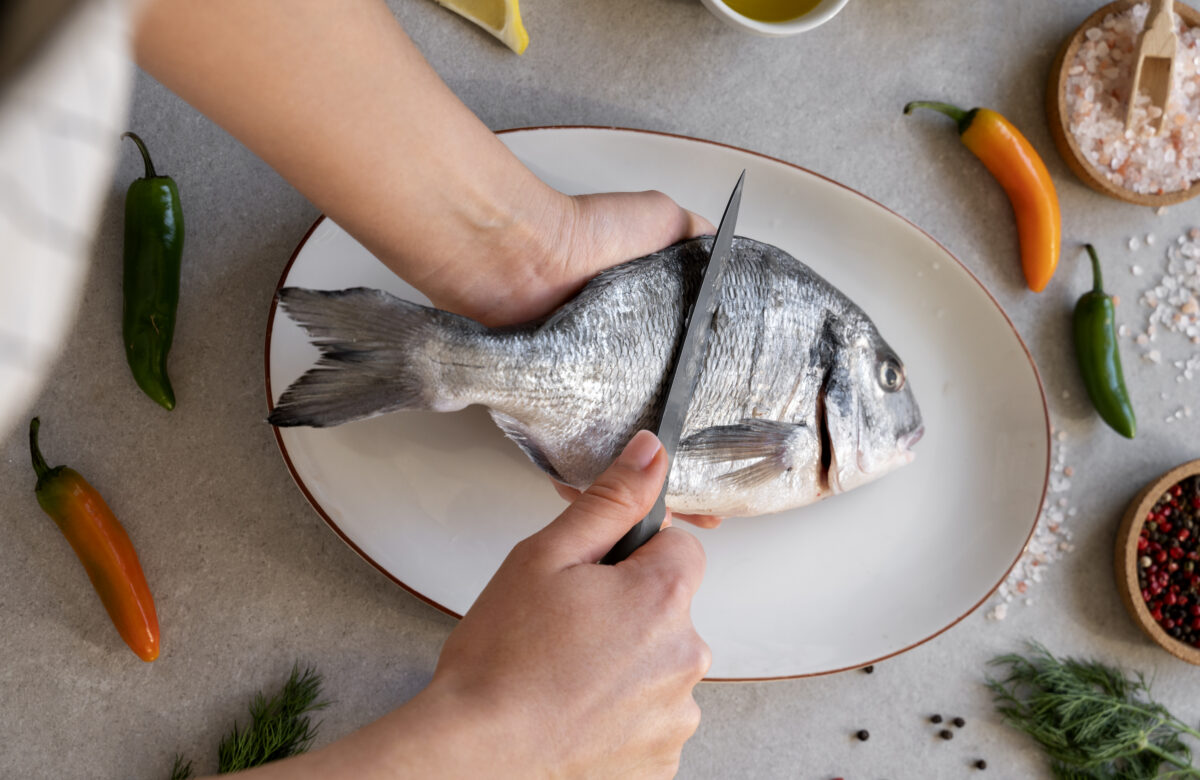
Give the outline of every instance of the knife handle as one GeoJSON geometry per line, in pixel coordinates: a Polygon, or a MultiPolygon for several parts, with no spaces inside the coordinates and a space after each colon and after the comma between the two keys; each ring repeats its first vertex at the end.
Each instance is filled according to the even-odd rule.
{"type": "Polygon", "coordinates": [[[601,564],[613,565],[622,561],[643,545],[659,531],[666,516],[666,487],[665,483],[649,513],[626,533],[600,561],[601,564]]]}

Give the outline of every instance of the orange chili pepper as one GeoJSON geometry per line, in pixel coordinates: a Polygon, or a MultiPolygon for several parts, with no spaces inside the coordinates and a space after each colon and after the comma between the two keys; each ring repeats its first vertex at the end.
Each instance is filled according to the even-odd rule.
{"type": "Polygon", "coordinates": [[[38,479],[35,490],[39,504],[56,523],[78,556],[105,608],[124,641],[144,661],[153,661],[159,656],[159,628],[153,600],[134,548],[126,532],[97,491],[77,472],[65,466],[49,468],[40,452],[37,441],[39,418],[34,418],[30,425],[30,446],[34,469],[38,479]]]}
{"type": "Polygon", "coordinates": [[[1012,204],[1016,216],[1024,275],[1031,290],[1041,293],[1057,268],[1061,244],[1061,218],[1057,194],[1045,164],[1025,137],[999,113],[979,107],[967,112],[950,104],[931,101],[914,101],[904,106],[904,113],[909,114],[915,108],[929,108],[945,114],[957,122],[961,140],[984,164],[1005,190],[1012,204]]]}

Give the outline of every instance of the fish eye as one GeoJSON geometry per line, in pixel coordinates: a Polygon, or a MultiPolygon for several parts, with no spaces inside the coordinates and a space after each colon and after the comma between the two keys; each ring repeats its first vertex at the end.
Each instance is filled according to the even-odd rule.
{"type": "Polygon", "coordinates": [[[904,369],[898,360],[892,357],[885,357],[879,363],[879,384],[886,392],[893,393],[902,389],[905,383],[905,376],[904,369]]]}

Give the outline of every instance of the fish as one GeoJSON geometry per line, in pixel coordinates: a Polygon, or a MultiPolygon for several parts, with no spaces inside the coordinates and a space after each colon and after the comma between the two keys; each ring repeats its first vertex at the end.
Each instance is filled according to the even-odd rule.
{"type": "MultiPolygon", "coordinates": [[[[277,292],[279,306],[305,329],[321,353],[318,363],[287,388],[267,419],[272,425],[326,427],[402,410],[452,412],[475,404],[486,406],[497,426],[543,471],[560,483],[583,489],[611,464],[638,430],[657,428],[677,353],[711,248],[712,236],[690,239],[601,272],[547,318],[517,326],[490,328],[464,317],[404,300],[377,289],[315,290],[287,286],[277,292]]],[[[670,466],[666,502],[672,512],[726,517],[762,515],[802,506],[861,486],[911,461],[925,427],[902,361],[860,307],[809,267],[776,246],[739,236],[734,240],[678,450],[670,466]]]]}

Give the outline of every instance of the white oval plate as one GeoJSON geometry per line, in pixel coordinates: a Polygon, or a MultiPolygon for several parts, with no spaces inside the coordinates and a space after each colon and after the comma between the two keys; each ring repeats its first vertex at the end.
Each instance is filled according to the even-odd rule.
{"type": "MultiPolygon", "coordinates": [[[[927,426],[915,462],[874,483],[816,505],[760,518],[727,520],[718,530],[693,530],[707,551],[709,569],[692,607],[695,626],[714,651],[710,679],[761,679],[820,674],[866,665],[926,641],[965,617],[997,587],[1021,553],[1037,521],[1049,471],[1049,422],[1041,383],[1028,351],[995,300],[947,250],[909,222],[852,190],[803,169],[738,149],[682,137],[608,128],[546,128],[506,132],[500,137],[542,180],[567,193],[658,188],[715,222],[741,169],[748,175],[737,233],[779,246],[808,264],[860,305],[903,359],[927,426]]],[[[275,431],[283,454],[300,488],[333,529],[368,561],[413,593],[449,613],[464,614],[514,543],[537,530],[564,507],[547,480],[491,422],[483,409],[450,414],[398,413],[330,429],[290,428],[275,431]]],[[[324,289],[367,286],[426,302],[334,223],[324,218],[304,238],[280,280],[282,284],[324,289]]],[[[318,357],[299,327],[272,306],[267,332],[267,393],[271,402],[318,357]]]]}

